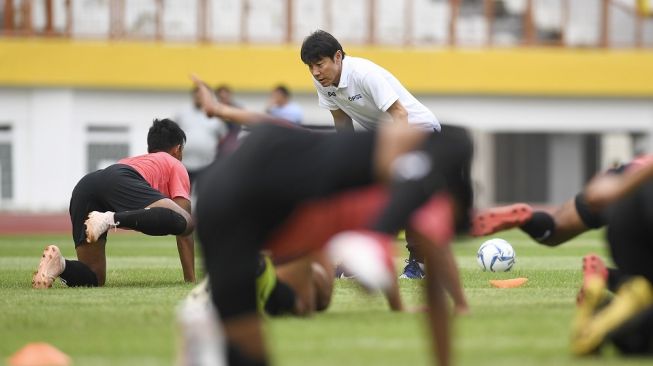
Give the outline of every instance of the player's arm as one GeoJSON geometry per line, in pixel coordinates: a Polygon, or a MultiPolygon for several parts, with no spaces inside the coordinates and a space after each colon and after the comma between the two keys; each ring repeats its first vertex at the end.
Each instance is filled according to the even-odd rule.
{"type": "Polygon", "coordinates": [[[387,110],[386,112],[391,115],[392,118],[395,123],[401,123],[408,124],[408,114],[406,110],[399,100],[396,100],[387,110]]]}
{"type": "Polygon", "coordinates": [[[333,117],[335,127],[337,132],[353,132],[354,130],[353,122],[350,116],[340,109],[330,110],[333,117]]]}
{"type": "MultiPolygon", "coordinates": [[[[193,233],[192,232],[179,235],[176,238],[178,251],[181,263],[184,279],[187,282],[195,282],[195,266],[194,243],[193,233]]],[[[180,197],[176,197],[172,200],[191,215],[191,204],[190,200],[180,197]]]]}
{"type": "Polygon", "coordinates": [[[268,114],[255,112],[221,103],[215,99],[214,95],[205,83],[194,75],[191,78],[197,87],[198,98],[202,109],[207,116],[214,117],[245,125],[253,125],[266,122],[285,123],[289,123],[282,119],[274,117],[268,114]]]}

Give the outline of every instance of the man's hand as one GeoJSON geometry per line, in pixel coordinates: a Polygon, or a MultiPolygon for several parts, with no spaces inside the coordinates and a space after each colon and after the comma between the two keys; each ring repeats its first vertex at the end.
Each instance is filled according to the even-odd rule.
{"type": "Polygon", "coordinates": [[[208,117],[220,116],[220,110],[224,105],[218,101],[213,93],[206,83],[201,80],[197,75],[191,73],[190,77],[193,82],[197,88],[197,95],[199,103],[201,108],[208,117]]]}

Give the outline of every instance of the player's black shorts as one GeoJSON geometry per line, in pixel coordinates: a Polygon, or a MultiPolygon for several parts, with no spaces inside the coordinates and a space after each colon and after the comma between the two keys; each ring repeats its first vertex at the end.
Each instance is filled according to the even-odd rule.
{"type": "Polygon", "coordinates": [[[626,276],[640,275],[645,277],[653,283],[653,180],[649,180],[634,192],[607,208],[607,236],[613,260],[619,270],[626,276]]]}
{"type": "MultiPolygon", "coordinates": [[[[122,164],[115,164],[103,169],[87,174],[77,184],[73,190],[69,208],[73,231],[73,239],[76,246],[84,244],[86,240],[85,227],[84,223],[90,211],[110,211],[117,212],[144,208],[157,201],[166,198],[163,194],[151,187],[149,183],[135,170],[130,166],[122,164]]],[[[107,237],[105,232],[102,238],[107,237]]]]}

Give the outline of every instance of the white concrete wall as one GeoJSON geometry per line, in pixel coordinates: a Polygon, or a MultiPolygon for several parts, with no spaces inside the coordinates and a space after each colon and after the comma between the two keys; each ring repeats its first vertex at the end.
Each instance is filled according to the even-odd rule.
{"type": "MultiPolygon", "coordinates": [[[[183,92],[110,91],[76,89],[54,89],[0,88],[0,124],[9,124],[13,127],[10,135],[13,142],[14,196],[11,201],[0,202],[0,210],[62,211],[67,208],[70,193],[76,183],[86,172],[87,127],[91,125],[114,126],[129,126],[128,140],[131,156],[146,152],[146,132],[154,118],[173,117],[178,109],[189,102],[189,93],[183,92]]],[[[523,131],[560,133],[571,132],[603,132],[622,137],[631,132],[650,133],[653,125],[653,104],[646,100],[606,99],[602,100],[576,99],[452,96],[418,96],[443,122],[467,126],[473,129],[479,153],[475,165],[475,179],[488,188],[479,193],[478,201],[488,205],[491,201],[493,175],[490,133],[498,131],[523,131]]],[[[315,94],[296,95],[296,101],[305,108],[306,123],[328,125],[332,122],[330,112],[318,108],[315,94]]],[[[250,108],[263,111],[267,98],[265,94],[240,94],[236,92],[237,101],[250,108]]],[[[625,155],[623,137],[620,144],[607,143],[616,139],[608,137],[604,147],[605,161],[612,160],[607,157],[625,155]]],[[[569,188],[565,185],[555,196],[566,194],[569,188]]],[[[567,179],[561,175],[557,179],[567,179]]]]}

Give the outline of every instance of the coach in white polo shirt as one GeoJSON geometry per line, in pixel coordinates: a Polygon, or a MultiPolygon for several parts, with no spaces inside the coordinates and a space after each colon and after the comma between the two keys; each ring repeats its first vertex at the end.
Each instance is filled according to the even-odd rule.
{"type": "Polygon", "coordinates": [[[390,72],[370,61],[362,58],[347,56],[338,41],[330,34],[319,29],[307,37],[302,44],[301,59],[308,66],[318,93],[319,105],[332,113],[337,131],[353,131],[353,119],[367,130],[376,129],[379,123],[390,121],[412,124],[421,129],[432,131],[440,131],[440,125],[434,114],[416,99],[390,72]]]}
{"type": "MultiPolygon", "coordinates": [[[[375,130],[381,122],[408,123],[426,131],[440,131],[441,127],[434,114],[409,93],[390,72],[368,60],[350,56],[345,57],[345,53],[339,42],[330,34],[320,29],[307,37],[301,46],[301,59],[309,68],[318,93],[320,107],[330,109],[337,132],[354,131],[353,120],[368,130],[375,130]]],[[[447,258],[449,276],[443,281],[454,302],[455,313],[467,313],[468,307],[462,288],[456,264],[451,251],[445,254],[447,258]]],[[[417,249],[419,244],[416,234],[408,227],[406,231],[407,246],[410,256],[400,278],[420,279],[425,277],[423,258],[417,249]]]]}

